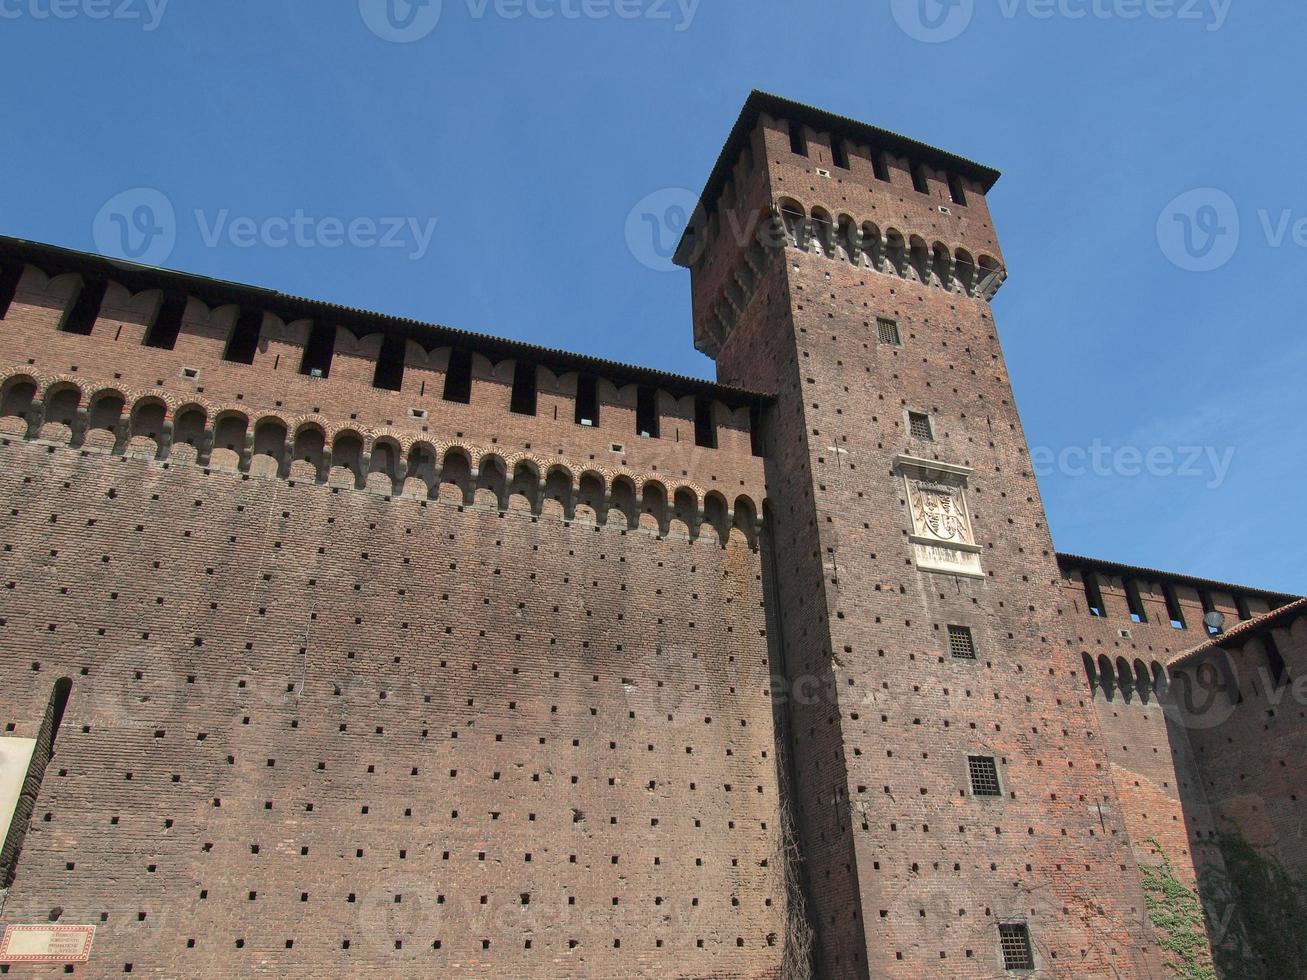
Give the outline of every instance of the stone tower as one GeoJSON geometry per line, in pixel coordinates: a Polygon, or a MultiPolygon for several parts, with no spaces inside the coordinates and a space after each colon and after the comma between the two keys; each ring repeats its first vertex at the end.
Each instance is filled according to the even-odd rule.
{"type": "Polygon", "coordinates": [[[835,977],[988,977],[1031,968],[1047,976],[1160,976],[1143,894],[1078,652],[1066,642],[1061,578],[993,319],[990,302],[1006,275],[986,199],[998,172],[907,138],[755,91],[730,136],[677,256],[692,272],[696,347],[716,360],[720,382],[776,394],[766,419],[767,532],[776,655],[785,664],[793,802],[820,975],[835,977]]]}

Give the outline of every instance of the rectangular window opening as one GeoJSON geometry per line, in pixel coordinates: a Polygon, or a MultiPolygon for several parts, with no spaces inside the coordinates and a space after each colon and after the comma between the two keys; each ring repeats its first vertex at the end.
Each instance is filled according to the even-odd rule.
{"type": "Polygon", "coordinates": [[[1238,615],[1241,621],[1246,621],[1254,618],[1245,596],[1235,594],[1234,599],[1238,615]]]}
{"type": "Polygon", "coordinates": [[[647,438],[659,438],[660,428],[660,419],[657,407],[657,391],[651,387],[640,386],[637,392],[637,401],[636,426],[638,435],[647,438]]]}
{"type": "Polygon", "coordinates": [[[519,360],[515,364],[510,403],[510,411],[520,415],[535,416],[537,412],[537,372],[536,365],[519,360]]]}
{"type": "Polygon", "coordinates": [[[1082,576],[1084,591],[1090,615],[1101,618],[1107,616],[1097,573],[1090,570],[1082,570],[1082,576]]]}
{"type": "Polygon", "coordinates": [[[65,315],[60,325],[60,331],[82,335],[90,335],[99,315],[108,284],[106,279],[88,279],[82,284],[73,303],[65,315]]]}
{"type": "Polygon", "coordinates": [[[968,756],[970,778],[973,796],[1001,797],[1002,792],[999,780],[996,759],[988,756],[968,756]]]}
{"type": "Polygon", "coordinates": [[[837,137],[832,137],[831,147],[834,166],[841,169],[849,170],[849,161],[847,147],[844,141],[837,137]]]}
{"type": "Polygon", "coordinates": [[[1146,609],[1143,603],[1138,581],[1127,578],[1123,580],[1123,584],[1132,621],[1136,623],[1148,623],[1148,619],[1146,609]]]}
{"type": "Polygon", "coordinates": [[[709,399],[697,398],[695,402],[695,444],[700,447],[713,449],[717,448],[716,430],[713,418],[713,404],[709,399]]]}
{"type": "Polygon", "coordinates": [[[950,652],[954,659],[967,659],[972,660],[976,659],[976,647],[973,633],[970,627],[963,626],[949,625],[947,629],[950,652]]]}
{"type": "Polygon", "coordinates": [[[383,390],[398,391],[402,389],[405,366],[405,358],[407,343],[405,338],[399,335],[385,335],[379,353],[372,386],[383,390]]]}
{"type": "Polygon", "coordinates": [[[472,356],[470,352],[462,349],[455,349],[451,351],[442,397],[445,401],[470,404],[472,356]]]}
{"type": "Polygon", "coordinates": [[[1187,628],[1182,609],[1177,596],[1174,586],[1167,584],[1162,586],[1171,628],[1182,630],[1187,628]]]}
{"type": "Polygon", "coordinates": [[[188,300],[186,293],[172,293],[164,296],[147,331],[144,340],[144,346],[169,350],[174,349],[180,332],[188,300]]]}
{"type": "Polygon", "coordinates": [[[955,204],[961,206],[967,206],[967,198],[964,183],[960,177],[955,174],[950,174],[948,180],[951,201],[955,204]]]}
{"type": "Polygon", "coordinates": [[[911,172],[914,189],[919,193],[928,194],[930,191],[925,169],[922,165],[916,164],[911,167],[911,172]]]}
{"type": "Polygon", "coordinates": [[[791,149],[794,154],[807,157],[808,153],[806,141],[801,124],[794,122],[789,122],[789,136],[791,149]]]}
{"type": "Polygon", "coordinates": [[[591,375],[578,375],[575,409],[575,424],[591,427],[599,427],[598,383],[597,378],[591,375]]]}
{"type": "Polygon", "coordinates": [[[883,182],[890,182],[890,177],[888,165],[884,152],[873,150],[872,155],[873,172],[876,179],[883,182]]]}
{"type": "Polygon", "coordinates": [[[247,364],[253,363],[259,341],[263,319],[263,311],[256,307],[243,307],[230,335],[223,359],[231,362],[247,364]]]}
{"type": "Polygon", "coordinates": [[[16,263],[4,267],[0,272],[0,319],[5,318],[15,295],[24,270],[23,264],[16,263]]]}
{"type": "Polygon", "coordinates": [[[908,419],[910,435],[915,439],[923,441],[934,441],[933,429],[930,417],[927,413],[913,412],[908,412],[908,419]]]}
{"type": "Polygon", "coordinates": [[[336,328],[334,324],[315,320],[312,325],[303,354],[299,374],[317,378],[329,377],[334,351],[336,328]]]}
{"type": "Polygon", "coordinates": [[[70,678],[62,678],[56,682],[39,731],[18,801],[5,838],[0,844],[0,888],[8,888],[13,885],[25,836],[30,824],[46,770],[54,756],[55,744],[68,702],[72,684],[70,678]]]}
{"type": "Polygon", "coordinates": [[[766,453],[763,432],[763,413],[760,406],[755,405],[750,407],[750,438],[751,454],[756,457],[764,457],[766,453]]]}
{"type": "Polygon", "coordinates": [[[1270,630],[1266,630],[1261,638],[1266,654],[1267,666],[1274,683],[1277,687],[1283,684],[1287,679],[1287,670],[1286,663],[1275,639],[1270,630]]]}
{"type": "Polygon", "coordinates": [[[1218,612],[1211,594],[1206,590],[1199,589],[1199,595],[1200,601],[1204,614],[1204,627],[1208,635],[1218,635],[1222,632],[1221,628],[1213,624],[1211,614],[1218,612]]]}
{"type": "Polygon", "coordinates": [[[897,321],[889,318],[877,318],[877,330],[879,342],[895,346],[901,346],[901,337],[897,321]]]}
{"type": "Polygon", "coordinates": [[[1034,970],[1034,960],[1028,928],[1025,924],[999,924],[999,931],[1001,948],[1005,970],[1034,970]]]}

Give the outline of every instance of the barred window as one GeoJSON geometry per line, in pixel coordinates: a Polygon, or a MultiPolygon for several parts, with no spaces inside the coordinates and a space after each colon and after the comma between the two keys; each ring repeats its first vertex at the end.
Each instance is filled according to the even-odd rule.
{"type": "Polygon", "coordinates": [[[953,657],[959,659],[976,659],[976,650],[973,633],[969,627],[948,625],[948,636],[950,651],[953,657]]]}
{"type": "Polygon", "coordinates": [[[910,435],[916,439],[926,441],[933,441],[934,437],[930,418],[926,413],[909,412],[908,417],[910,435]]]}
{"type": "Polygon", "coordinates": [[[969,756],[969,768],[973,794],[977,796],[988,796],[997,797],[1002,795],[997,768],[996,761],[993,757],[969,756]]]}
{"type": "Polygon", "coordinates": [[[878,339],[881,343],[888,344],[895,346],[901,346],[901,340],[898,325],[895,320],[887,318],[877,318],[878,339]]]}
{"type": "Polygon", "coordinates": [[[1028,928],[1025,924],[999,924],[1000,941],[1005,970],[1034,970],[1034,962],[1028,928]]]}

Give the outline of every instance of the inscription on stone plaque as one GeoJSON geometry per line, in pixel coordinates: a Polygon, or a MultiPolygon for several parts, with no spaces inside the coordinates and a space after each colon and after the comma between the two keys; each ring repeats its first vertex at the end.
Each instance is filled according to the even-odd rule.
{"type": "Polygon", "coordinates": [[[970,468],[907,456],[896,456],[895,464],[903,479],[913,530],[910,536],[915,564],[924,570],[979,577],[983,575],[980,559],[981,548],[975,544],[966,497],[967,478],[972,472],[970,468]]]}
{"type": "Polygon", "coordinates": [[[0,964],[68,964],[89,962],[91,949],[96,929],[94,925],[12,925],[7,927],[0,943],[0,964]]]}

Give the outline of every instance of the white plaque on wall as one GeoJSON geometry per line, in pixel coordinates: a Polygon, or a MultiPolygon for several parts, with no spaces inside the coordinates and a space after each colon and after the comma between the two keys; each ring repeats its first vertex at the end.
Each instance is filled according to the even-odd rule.
{"type": "Polygon", "coordinates": [[[0,943],[0,964],[69,964],[89,962],[91,949],[96,929],[94,925],[12,925],[7,927],[0,943]]]}
{"type": "Polygon", "coordinates": [[[966,496],[967,481],[972,469],[899,454],[894,464],[903,478],[912,527],[910,538],[917,566],[923,570],[983,578],[980,556],[982,549],[975,542],[966,496]]]}

